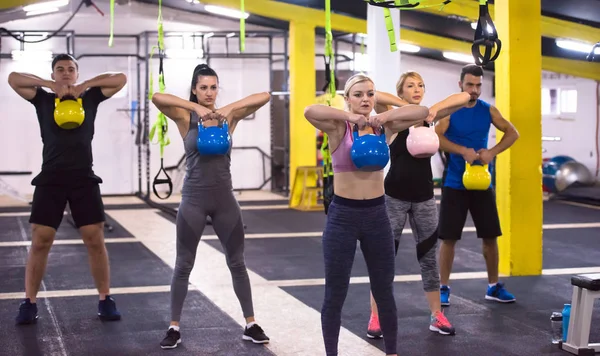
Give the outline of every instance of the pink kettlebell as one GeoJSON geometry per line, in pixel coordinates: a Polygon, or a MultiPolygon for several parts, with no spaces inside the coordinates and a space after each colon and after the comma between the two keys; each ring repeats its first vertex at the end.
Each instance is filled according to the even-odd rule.
{"type": "Polygon", "coordinates": [[[435,155],[439,148],[439,139],[433,126],[429,127],[426,126],[416,127],[411,126],[409,130],[409,134],[407,138],[407,149],[412,156],[416,158],[427,158],[435,155]]]}

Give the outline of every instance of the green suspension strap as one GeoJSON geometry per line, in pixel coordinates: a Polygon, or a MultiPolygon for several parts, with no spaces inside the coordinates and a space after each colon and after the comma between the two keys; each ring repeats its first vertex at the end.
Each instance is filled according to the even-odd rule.
{"type": "Polygon", "coordinates": [[[390,49],[393,53],[398,50],[396,40],[396,36],[390,9],[392,8],[402,10],[412,10],[438,6],[442,9],[445,5],[449,4],[453,0],[447,0],[443,1],[437,0],[394,0],[390,1],[382,0],[364,0],[373,6],[383,7],[385,23],[390,43],[390,49]]]}
{"type": "Polygon", "coordinates": [[[326,83],[323,89],[328,94],[327,101],[328,105],[331,106],[331,100],[335,97],[336,93],[335,74],[335,55],[333,47],[333,39],[331,21],[331,7],[330,0],[326,0],[326,37],[324,54],[325,58],[325,69],[326,83]]]}
{"type": "MultiPolygon", "coordinates": [[[[159,170],[154,179],[153,186],[154,194],[160,199],[168,199],[172,193],[173,187],[171,179],[165,170],[163,162],[164,147],[170,144],[170,140],[168,136],[168,122],[166,116],[160,111],[150,131],[149,136],[151,143],[160,145],[160,157],[161,165],[159,170]],[[158,193],[157,186],[161,184],[167,184],[169,188],[166,197],[161,197],[158,193]],[[158,178],[162,171],[167,178],[158,178]],[[156,142],[153,142],[155,134],[157,138],[156,142]]],[[[151,62],[155,49],[158,49],[159,55],[159,72],[158,81],[160,93],[164,93],[166,89],[164,71],[164,53],[165,49],[164,42],[164,32],[162,16],[162,0],[159,0],[158,29],[158,46],[154,46],[151,51],[149,65],[151,68],[151,62]]],[[[148,98],[150,102],[153,94],[153,77],[151,72],[150,74],[148,98]]]]}
{"type": "Polygon", "coordinates": [[[245,20],[243,16],[245,9],[244,0],[240,0],[240,9],[242,16],[240,16],[240,52],[244,53],[245,49],[245,20]]]}
{"type": "Polygon", "coordinates": [[[479,0],[479,17],[472,47],[472,54],[477,65],[483,66],[498,59],[501,49],[501,42],[499,38],[495,27],[488,10],[488,0],[479,0]],[[482,54],[480,50],[480,46],[485,46],[485,52],[482,54]],[[493,48],[496,47],[496,52],[492,55],[493,48]]]}
{"type": "MultiPolygon", "coordinates": [[[[323,89],[325,93],[327,103],[330,107],[332,102],[336,95],[335,59],[335,55],[333,45],[333,37],[331,27],[331,0],[326,0],[325,8],[326,16],[326,37],[324,54],[325,58],[325,79],[326,83],[323,89]]],[[[323,201],[325,214],[327,214],[329,206],[333,198],[333,183],[334,177],[329,146],[328,135],[323,131],[323,141],[321,147],[321,152],[323,160],[323,201]]]]}
{"type": "Polygon", "coordinates": [[[109,44],[108,42],[109,47],[112,47],[113,43],[114,35],[114,16],[115,4],[115,0],[110,0],[110,29],[109,44]]]}

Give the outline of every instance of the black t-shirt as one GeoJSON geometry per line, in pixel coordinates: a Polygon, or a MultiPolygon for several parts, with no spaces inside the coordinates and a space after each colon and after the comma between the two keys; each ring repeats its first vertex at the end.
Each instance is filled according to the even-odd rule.
{"type": "Polygon", "coordinates": [[[95,175],[92,168],[93,164],[92,143],[94,132],[94,125],[99,104],[108,98],[102,94],[101,87],[91,87],[82,94],[82,103],[85,114],[85,118],[81,126],[70,130],[60,128],[54,120],[55,99],[56,95],[38,87],[35,97],[30,100],[36,109],[43,146],[43,159],[41,173],[33,179],[32,185],[64,185],[83,184],[90,182],[102,183],[101,178],[95,175]]]}
{"type": "Polygon", "coordinates": [[[415,158],[408,152],[406,142],[410,131],[407,129],[398,133],[396,137],[390,146],[390,156],[391,166],[385,178],[385,194],[391,197],[401,200],[411,202],[422,202],[433,198],[433,179],[431,167],[431,158],[415,158]]]}

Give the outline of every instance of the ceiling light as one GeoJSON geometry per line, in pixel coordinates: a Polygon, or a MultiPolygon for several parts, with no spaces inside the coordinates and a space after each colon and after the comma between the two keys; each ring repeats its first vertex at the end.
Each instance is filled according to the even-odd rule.
{"type": "Polygon", "coordinates": [[[12,59],[16,61],[46,61],[51,62],[53,59],[53,55],[51,51],[41,50],[13,50],[11,53],[12,59]]]}
{"type": "Polygon", "coordinates": [[[420,51],[422,49],[418,46],[406,43],[400,43],[398,46],[399,50],[402,52],[412,53],[416,53],[420,51]]]}
{"type": "Polygon", "coordinates": [[[165,51],[165,55],[167,58],[176,59],[198,59],[202,58],[204,54],[202,50],[200,49],[166,49],[165,51]]]}
{"type": "MultiPolygon", "coordinates": [[[[569,50],[585,53],[589,54],[592,51],[593,45],[587,43],[561,39],[557,39],[555,42],[558,47],[569,50]]],[[[600,54],[600,46],[593,51],[596,55],[600,54]]]]}
{"type": "Polygon", "coordinates": [[[69,0],[57,0],[53,1],[49,1],[30,5],[26,6],[23,7],[23,11],[28,12],[33,12],[42,10],[58,8],[69,4],[69,0]]]}
{"type": "Polygon", "coordinates": [[[57,8],[45,8],[47,9],[43,9],[32,11],[26,12],[26,16],[33,16],[47,14],[57,12],[60,10],[57,8]]]}
{"type": "Polygon", "coordinates": [[[234,32],[230,32],[232,33],[229,33],[225,36],[228,38],[230,38],[235,37],[236,33],[234,32]]]}
{"type": "Polygon", "coordinates": [[[443,57],[450,60],[467,63],[473,63],[474,65],[474,59],[472,55],[462,54],[463,53],[449,52],[443,52],[443,57]]]}
{"type": "Polygon", "coordinates": [[[218,15],[230,17],[239,19],[242,18],[246,19],[249,17],[249,13],[244,12],[244,14],[240,11],[228,8],[218,6],[210,5],[205,5],[204,7],[205,11],[218,15]]]}

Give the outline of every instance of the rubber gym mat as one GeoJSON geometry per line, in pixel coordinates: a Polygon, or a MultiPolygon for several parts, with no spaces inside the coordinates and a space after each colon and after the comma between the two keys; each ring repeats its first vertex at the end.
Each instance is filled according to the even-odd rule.
{"type": "MultiPolygon", "coordinates": [[[[48,307],[47,299],[39,299],[38,313],[40,317],[36,325],[20,326],[7,325],[6,332],[0,333],[0,342],[3,346],[3,355],[43,355],[47,354],[80,355],[163,355],[167,352],[189,355],[217,356],[226,355],[253,356],[274,356],[265,346],[242,341],[243,328],[227,315],[218,309],[201,292],[190,290],[187,296],[181,321],[182,329],[182,342],[176,350],[165,351],[160,348],[159,343],[165,337],[170,317],[170,297],[168,292],[119,295],[114,296],[118,308],[122,314],[122,320],[114,322],[102,322],[97,319],[97,296],[50,298],[48,307]]],[[[0,300],[0,319],[7,323],[12,324],[18,309],[19,300],[0,300]]]]}

